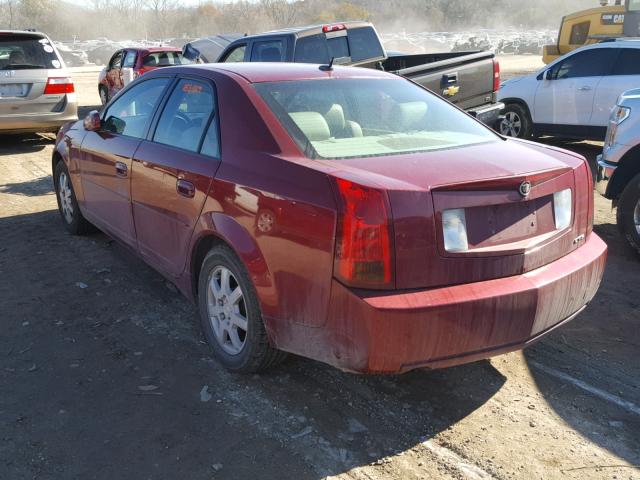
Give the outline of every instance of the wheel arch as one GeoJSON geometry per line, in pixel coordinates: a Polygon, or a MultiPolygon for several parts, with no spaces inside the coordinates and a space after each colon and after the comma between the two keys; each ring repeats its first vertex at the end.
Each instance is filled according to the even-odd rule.
{"type": "Polygon", "coordinates": [[[615,200],[619,200],[626,187],[633,178],[640,174],[640,144],[639,144],[628,151],[621,159],[609,183],[608,192],[609,197],[615,200]]]}
{"type": "Polygon", "coordinates": [[[525,100],[521,98],[515,97],[510,97],[499,100],[505,104],[505,109],[510,105],[515,104],[521,106],[525,111],[529,117],[529,120],[532,121],[532,117],[531,110],[525,100]]]}

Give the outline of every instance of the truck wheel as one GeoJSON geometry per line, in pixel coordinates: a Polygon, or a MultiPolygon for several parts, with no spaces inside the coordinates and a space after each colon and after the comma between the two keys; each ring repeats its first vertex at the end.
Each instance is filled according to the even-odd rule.
{"type": "Polygon", "coordinates": [[[508,104],[503,111],[503,118],[499,121],[498,130],[502,135],[512,137],[526,139],[531,137],[531,121],[528,112],[521,105],[515,104],[508,104]]]}
{"type": "Polygon", "coordinates": [[[99,94],[102,105],[106,105],[109,101],[107,88],[106,87],[101,85],[99,88],[99,94]]]}
{"type": "Polygon", "coordinates": [[[617,211],[617,223],[619,228],[630,244],[640,254],[640,173],[632,179],[626,187],[621,196],[617,211]]]}
{"type": "Polygon", "coordinates": [[[214,354],[223,366],[232,371],[247,373],[263,371],[279,363],[286,357],[286,353],[279,351],[270,345],[263,322],[256,293],[248,273],[242,263],[230,248],[224,245],[219,245],[210,250],[203,262],[199,277],[198,300],[202,327],[206,338],[212,349],[214,354]]]}

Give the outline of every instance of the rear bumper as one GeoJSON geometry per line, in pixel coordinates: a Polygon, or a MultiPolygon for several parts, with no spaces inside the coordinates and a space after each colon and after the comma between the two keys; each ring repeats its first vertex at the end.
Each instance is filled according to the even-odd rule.
{"type": "Polygon", "coordinates": [[[69,98],[62,111],[56,112],[20,113],[0,115],[0,134],[43,132],[57,131],[62,125],[70,121],[74,121],[78,120],[77,102],[75,96],[69,95],[69,98]]]}
{"type": "Polygon", "coordinates": [[[326,337],[313,339],[307,334],[307,347],[298,352],[327,362],[341,369],[363,373],[395,373],[423,367],[440,368],[469,362],[523,348],[536,341],[555,328],[576,316],[595,295],[603,275],[607,256],[607,245],[593,232],[582,247],[550,264],[522,275],[474,283],[407,293],[383,295],[353,291],[335,281],[332,288],[330,316],[325,329],[326,337]],[[318,348],[323,341],[331,343],[318,348]]]}
{"type": "Polygon", "coordinates": [[[499,102],[486,105],[467,110],[467,112],[485,124],[491,127],[494,127],[498,120],[501,112],[506,106],[502,103],[499,102]]]}

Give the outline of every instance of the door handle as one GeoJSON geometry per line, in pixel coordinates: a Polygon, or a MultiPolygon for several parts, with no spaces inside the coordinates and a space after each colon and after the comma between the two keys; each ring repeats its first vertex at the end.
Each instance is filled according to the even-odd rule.
{"type": "Polygon", "coordinates": [[[116,162],[115,164],[116,174],[117,176],[122,177],[127,177],[128,172],[128,168],[126,164],[122,162],[116,162]]]}
{"type": "Polygon", "coordinates": [[[583,86],[578,88],[579,91],[591,91],[592,89],[592,87],[588,86],[583,86]]]}
{"type": "Polygon", "coordinates": [[[193,198],[195,195],[195,186],[190,182],[183,179],[178,179],[177,182],[176,187],[178,194],[179,194],[187,198],[193,198]]]}

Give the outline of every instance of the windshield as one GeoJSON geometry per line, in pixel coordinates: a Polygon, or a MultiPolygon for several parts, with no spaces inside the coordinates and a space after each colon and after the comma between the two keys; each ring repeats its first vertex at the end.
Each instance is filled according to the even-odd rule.
{"type": "Polygon", "coordinates": [[[383,156],[452,148],[493,141],[498,138],[495,134],[445,101],[410,82],[400,79],[356,79],[311,80],[261,83],[254,86],[288,132],[309,158],[340,159],[371,156],[383,156]]]}
{"type": "Polygon", "coordinates": [[[62,65],[48,39],[39,36],[17,35],[9,35],[5,36],[0,36],[0,70],[39,69],[44,69],[61,68],[62,65]]]}

